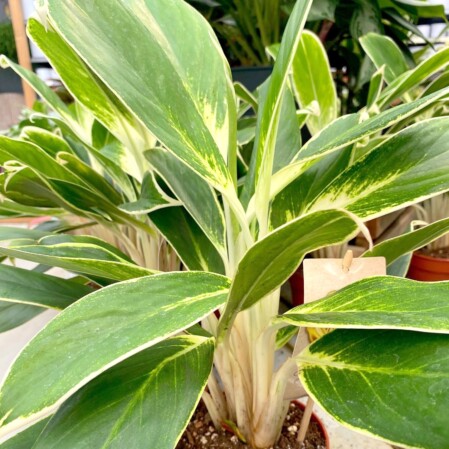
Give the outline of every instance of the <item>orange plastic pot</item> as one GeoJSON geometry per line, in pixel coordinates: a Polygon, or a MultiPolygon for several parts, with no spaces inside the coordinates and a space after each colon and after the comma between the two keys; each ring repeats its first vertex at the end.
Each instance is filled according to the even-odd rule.
{"type": "Polygon", "coordinates": [[[429,256],[416,252],[412,256],[410,267],[407,276],[408,278],[420,281],[428,281],[432,282],[437,281],[449,280],[449,259],[440,258],[429,256]]]}

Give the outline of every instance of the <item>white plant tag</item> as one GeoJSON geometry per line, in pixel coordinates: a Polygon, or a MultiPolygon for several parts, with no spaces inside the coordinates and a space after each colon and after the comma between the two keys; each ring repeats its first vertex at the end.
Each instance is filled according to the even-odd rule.
{"type": "MultiPolygon", "coordinates": [[[[304,300],[306,304],[323,298],[334,291],[339,290],[348,285],[368,277],[386,275],[386,261],[384,257],[362,258],[352,259],[352,251],[348,251],[343,259],[306,259],[303,261],[304,281],[304,300]]],[[[305,395],[306,393],[299,380],[296,372],[287,385],[284,397],[285,400],[292,400],[305,395]]],[[[310,344],[308,335],[305,328],[301,328],[297,338],[293,353],[293,356],[297,355],[310,344]]]]}

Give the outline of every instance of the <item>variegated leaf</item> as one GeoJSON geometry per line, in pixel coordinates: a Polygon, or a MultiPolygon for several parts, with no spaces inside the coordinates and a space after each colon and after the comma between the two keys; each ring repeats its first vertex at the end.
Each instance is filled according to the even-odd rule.
{"type": "Polygon", "coordinates": [[[297,97],[302,108],[305,108],[315,101],[318,107],[317,115],[313,114],[309,115],[306,123],[312,135],[316,134],[337,118],[338,114],[338,100],[329,62],[324,46],[316,35],[308,30],[304,30],[292,64],[294,86],[297,97]]]}
{"type": "Polygon", "coordinates": [[[101,449],[106,447],[113,449],[149,447],[161,449],[173,449],[190,418],[205,386],[211,370],[214,345],[213,339],[194,336],[182,336],[169,339],[128,359],[104,373],[85,387],[63,404],[34,444],[32,449],[81,449],[88,445],[90,449],[101,449]]]}
{"type": "Polygon", "coordinates": [[[449,336],[418,332],[366,330],[336,330],[320,339],[299,355],[300,379],[311,397],[338,421],[356,430],[407,448],[440,449],[445,448],[449,439],[447,390],[449,385],[449,336]]]}
{"type": "Polygon", "coordinates": [[[119,99],[161,142],[201,176],[221,191],[231,189],[231,179],[225,163],[228,153],[235,152],[235,99],[228,64],[209,25],[194,9],[181,0],[167,0],[162,3],[157,0],[116,1],[113,5],[100,2],[93,3],[89,0],[79,0],[64,2],[49,0],[48,5],[49,19],[59,35],[70,45],[89,67],[116,95],[119,99]],[[92,46],[89,36],[96,34],[96,45],[92,46]],[[115,34],[110,34],[111,23],[114,23],[115,34]],[[135,51],[134,42],[139,42],[139,51],[135,51]],[[202,43],[201,53],[197,46],[198,41],[202,43]]]}
{"type": "Polygon", "coordinates": [[[152,136],[141,125],[118,99],[112,91],[94,75],[80,58],[62,38],[49,26],[45,26],[33,18],[28,21],[27,29],[30,36],[46,56],[70,92],[76,99],[93,113],[96,118],[120,140],[131,153],[128,157],[130,161],[127,165],[133,165],[133,175],[140,181],[146,168],[146,162],[143,156],[143,151],[154,144],[152,136]]]}
{"type": "Polygon", "coordinates": [[[352,284],[318,301],[297,307],[287,312],[278,320],[299,326],[334,328],[362,328],[385,329],[401,329],[440,333],[449,333],[449,282],[423,283],[401,278],[385,276],[364,279],[352,284]]]}
{"type": "Polygon", "coordinates": [[[339,244],[348,240],[358,232],[358,227],[351,216],[344,211],[334,210],[328,210],[316,214],[312,214],[301,217],[277,229],[255,244],[244,256],[238,266],[232,285],[228,301],[220,322],[220,329],[221,335],[229,328],[238,312],[248,308],[283,284],[297,268],[306,254],[314,250],[330,245],[339,244]]]}
{"type": "Polygon", "coordinates": [[[222,305],[227,296],[230,281],[222,276],[198,272],[166,273],[119,283],[92,293],[59,314],[32,340],[20,354],[11,368],[0,390],[0,441],[19,429],[28,427],[34,422],[51,414],[67,399],[88,382],[118,363],[191,326],[222,305]],[[61,371],[67,375],[61,376],[61,371]]]}
{"type": "Polygon", "coordinates": [[[449,173],[447,169],[449,162],[449,118],[439,118],[421,122],[402,131],[380,145],[350,167],[334,180],[309,207],[309,211],[323,210],[336,207],[346,209],[367,220],[404,207],[443,192],[449,190],[449,173]]]}

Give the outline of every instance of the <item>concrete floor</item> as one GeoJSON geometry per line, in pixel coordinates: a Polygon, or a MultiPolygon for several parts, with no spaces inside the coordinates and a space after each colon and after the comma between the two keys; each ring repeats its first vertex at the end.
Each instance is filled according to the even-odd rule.
{"type": "Polygon", "coordinates": [[[17,120],[21,112],[24,107],[24,100],[23,95],[14,93],[4,93],[0,95],[0,131],[6,130],[13,125],[17,123],[17,120]]]}

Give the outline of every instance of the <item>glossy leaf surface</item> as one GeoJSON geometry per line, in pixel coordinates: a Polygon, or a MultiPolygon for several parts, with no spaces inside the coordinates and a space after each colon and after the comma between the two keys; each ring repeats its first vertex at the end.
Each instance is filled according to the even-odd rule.
{"type": "Polygon", "coordinates": [[[63,402],[84,385],[112,366],[180,331],[189,327],[222,305],[227,295],[229,284],[227,278],[205,273],[185,272],[164,274],[128,281],[104,288],[87,296],[58,315],[30,342],[13,364],[0,391],[0,438],[11,431],[28,426],[34,421],[49,415],[63,402]],[[67,375],[61,376],[61,371],[67,375]]]}
{"type": "Polygon", "coordinates": [[[385,65],[385,81],[389,84],[396,80],[401,75],[409,69],[409,68],[403,55],[402,51],[392,39],[387,36],[380,35],[373,33],[369,33],[361,38],[360,42],[363,48],[378,69],[385,65]]]}
{"type": "Polygon", "coordinates": [[[193,336],[183,336],[169,339],[126,360],[103,374],[87,385],[60,407],[32,449],[83,449],[88,445],[90,449],[117,448],[139,449],[143,447],[149,447],[161,449],[172,449],[187,423],[206,383],[212,366],[213,339],[193,336]]]}
{"type": "Polygon", "coordinates": [[[338,103],[336,91],[327,55],[324,47],[316,35],[310,31],[304,30],[292,65],[294,85],[301,107],[304,108],[308,107],[312,102],[316,102],[318,106],[317,115],[311,114],[306,121],[308,127],[312,135],[316,134],[326,126],[337,118],[338,110],[338,103]]]}
{"type": "Polygon", "coordinates": [[[230,177],[225,164],[225,160],[230,144],[230,135],[234,135],[233,124],[230,118],[235,116],[235,100],[227,62],[209,25],[196,11],[181,0],[168,0],[162,3],[158,0],[118,1],[112,5],[100,2],[93,3],[89,0],[77,0],[70,3],[50,0],[48,4],[50,21],[57,31],[81,57],[90,68],[158,139],[188,165],[215,186],[222,189],[229,187],[230,177]],[[96,46],[91,45],[91,35],[96,35],[96,46]],[[202,42],[201,52],[198,51],[197,42],[202,42]],[[115,33],[111,34],[111,23],[114,23],[115,33]],[[138,52],[133,42],[140,42],[138,52]]]}
{"type": "Polygon", "coordinates": [[[449,232],[449,218],[443,219],[418,229],[380,243],[371,250],[367,251],[363,254],[363,257],[376,257],[380,256],[386,258],[387,265],[391,264],[405,254],[406,254],[421,248],[449,232]]]}
{"type": "Polygon", "coordinates": [[[380,145],[354,164],[339,176],[322,193],[310,207],[311,211],[335,207],[347,209],[365,220],[393,211],[445,191],[449,189],[449,175],[447,168],[449,161],[449,118],[441,118],[421,122],[402,131],[380,145]]]}
{"type": "Polygon", "coordinates": [[[300,354],[298,360],[300,368],[300,379],[312,398],[337,420],[352,428],[385,440],[410,448],[443,449],[449,440],[447,391],[449,383],[449,336],[416,332],[398,331],[375,331],[337,330],[323,337],[300,354]]]}
{"type": "Polygon", "coordinates": [[[360,328],[417,330],[426,332],[449,333],[449,282],[423,283],[401,278],[389,277],[374,277],[364,279],[349,286],[318,301],[297,307],[281,316],[281,320],[299,326],[334,328],[360,328]]]}
{"type": "Polygon", "coordinates": [[[341,243],[349,239],[357,233],[358,227],[351,217],[343,211],[330,210],[315,214],[311,214],[297,219],[274,231],[258,242],[247,252],[238,266],[229,297],[220,325],[222,331],[228,328],[238,312],[251,306],[284,283],[299,265],[305,255],[309,252],[325,246],[341,243]]]}
{"type": "Polygon", "coordinates": [[[80,298],[92,292],[91,288],[78,283],[48,275],[41,274],[33,271],[0,264],[0,302],[4,302],[24,304],[62,310],[80,298]]]}

